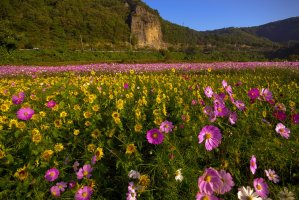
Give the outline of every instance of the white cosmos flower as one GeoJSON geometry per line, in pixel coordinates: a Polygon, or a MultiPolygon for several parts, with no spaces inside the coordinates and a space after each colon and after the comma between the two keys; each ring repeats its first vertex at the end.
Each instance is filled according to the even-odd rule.
{"type": "Polygon", "coordinates": [[[262,198],[258,196],[258,194],[254,192],[254,191],[251,187],[247,186],[246,189],[244,186],[238,189],[239,190],[238,195],[238,199],[243,200],[249,200],[247,199],[254,200],[262,200],[262,198]]]}
{"type": "Polygon", "coordinates": [[[176,181],[180,181],[180,183],[183,179],[184,178],[182,174],[181,169],[177,169],[179,170],[176,170],[175,176],[176,174],[175,179],[176,181]]]}

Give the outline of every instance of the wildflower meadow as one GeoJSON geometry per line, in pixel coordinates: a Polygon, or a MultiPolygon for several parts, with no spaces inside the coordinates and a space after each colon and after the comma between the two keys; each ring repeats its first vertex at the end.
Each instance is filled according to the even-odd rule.
{"type": "Polygon", "coordinates": [[[244,199],[259,200],[294,200],[299,198],[299,62],[292,62],[229,63],[183,64],[96,64],[92,65],[44,67],[34,66],[0,66],[0,199],[66,199],[87,200],[92,199],[105,200],[133,200],[137,199],[152,200],[191,200],[244,199]]]}

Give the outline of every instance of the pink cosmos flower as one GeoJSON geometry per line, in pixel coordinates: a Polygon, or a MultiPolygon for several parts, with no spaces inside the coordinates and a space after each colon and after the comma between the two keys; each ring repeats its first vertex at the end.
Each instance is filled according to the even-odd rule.
{"type": "Polygon", "coordinates": [[[219,198],[218,198],[212,194],[207,194],[198,192],[196,196],[196,200],[219,200],[219,198]]]}
{"type": "Polygon", "coordinates": [[[170,122],[166,120],[167,121],[162,122],[159,128],[160,128],[160,131],[164,133],[168,133],[171,132],[174,127],[172,123],[173,122],[170,122]]]}
{"type": "Polygon", "coordinates": [[[200,143],[202,143],[205,139],[205,146],[206,150],[210,151],[215,148],[218,147],[221,142],[222,136],[219,128],[216,127],[211,125],[206,125],[208,126],[203,127],[198,136],[199,142],[200,143]]]}
{"type": "Polygon", "coordinates": [[[47,170],[45,174],[45,176],[44,176],[47,181],[52,182],[54,181],[58,178],[59,174],[59,170],[55,168],[50,168],[52,169],[47,170]]]}
{"type": "Polygon", "coordinates": [[[274,107],[275,110],[278,111],[286,112],[286,108],[284,104],[282,103],[276,103],[274,107]]]}
{"type": "Polygon", "coordinates": [[[12,98],[12,102],[17,105],[22,103],[23,102],[25,97],[25,93],[23,92],[19,92],[18,95],[13,95],[12,98]]]}
{"type": "Polygon", "coordinates": [[[129,88],[129,84],[128,83],[124,83],[124,87],[123,85],[124,89],[128,89],[129,88]]]}
{"type": "Polygon", "coordinates": [[[51,100],[52,101],[47,102],[46,106],[49,108],[51,108],[55,107],[57,103],[55,101],[51,100]]]}
{"type": "Polygon", "coordinates": [[[214,94],[212,88],[209,86],[207,86],[204,90],[205,95],[209,98],[211,98],[213,95],[214,94]]]}
{"type": "Polygon", "coordinates": [[[35,113],[33,109],[29,108],[20,108],[17,112],[17,118],[21,120],[26,120],[24,121],[31,119],[34,114],[35,113]]]}
{"type": "Polygon", "coordinates": [[[239,100],[238,100],[234,102],[234,104],[239,110],[243,111],[247,108],[246,107],[243,101],[239,100]]]}
{"type": "Polygon", "coordinates": [[[127,196],[126,200],[137,200],[137,194],[135,188],[134,182],[130,182],[128,186],[128,191],[126,195],[127,196]]]}
{"type": "Polygon", "coordinates": [[[76,172],[77,178],[78,180],[79,178],[79,180],[83,178],[84,177],[89,178],[91,177],[91,173],[93,170],[93,169],[90,164],[85,164],[82,168],[81,167],[77,173],[76,172]]]}
{"type": "Polygon", "coordinates": [[[76,186],[76,182],[72,181],[68,183],[69,188],[74,188],[76,186]]]}
{"type": "Polygon", "coordinates": [[[290,135],[289,136],[290,132],[290,129],[286,128],[282,123],[278,123],[275,129],[277,133],[278,133],[283,137],[287,139],[288,139],[290,135]]]}
{"type": "Polygon", "coordinates": [[[269,193],[268,186],[266,182],[265,182],[263,178],[256,178],[253,183],[255,190],[258,195],[263,198],[267,198],[267,197],[269,193]]]}
{"type": "Polygon", "coordinates": [[[219,174],[216,170],[212,168],[207,168],[209,169],[206,169],[203,175],[199,177],[198,181],[198,185],[200,192],[200,193],[211,194],[217,190],[218,187],[219,189],[222,183],[221,178],[219,174]]]}
{"type": "Polygon", "coordinates": [[[231,174],[226,172],[225,170],[221,170],[218,172],[221,180],[221,185],[219,185],[219,188],[216,188],[215,191],[220,194],[223,194],[230,191],[234,185],[234,184],[231,174]]]}
{"type": "Polygon", "coordinates": [[[249,90],[248,95],[251,100],[254,100],[258,98],[259,96],[259,89],[257,88],[251,88],[253,89],[249,90]]]}
{"type": "Polygon", "coordinates": [[[268,169],[270,170],[265,170],[266,175],[270,181],[274,181],[272,182],[277,183],[279,182],[279,177],[274,170],[268,169]]]}
{"type": "Polygon", "coordinates": [[[60,192],[61,192],[58,186],[54,185],[56,186],[52,186],[50,189],[51,194],[55,197],[59,197],[60,196],[60,192]]]}
{"type": "Polygon", "coordinates": [[[255,174],[257,167],[256,158],[253,154],[252,157],[250,161],[250,169],[253,175],[254,174],[255,174]]]}
{"type": "Polygon", "coordinates": [[[229,113],[229,111],[227,107],[223,104],[218,104],[220,105],[214,105],[214,108],[216,117],[224,117],[228,115],[229,113]]]}
{"type": "Polygon", "coordinates": [[[162,143],[164,139],[164,135],[158,130],[160,129],[155,128],[153,129],[152,129],[148,131],[147,132],[147,133],[146,137],[149,143],[152,144],[157,145],[155,144],[160,144],[162,143]]]}
{"type": "Polygon", "coordinates": [[[234,125],[237,121],[237,113],[236,112],[232,112],[231,114],[230,112],[229,119],[230,124],[234,125]]]}
{"type": "Polygon", "coordinates": [[[280,111],[276,110],[275,112],[274,110],[273,116],[280,121],[285,121],[287,117],[286,113],[284,111],[280,111]]]}
{"type": "Polygon", "coordinates": [[[93,192],[91,187],[87,186],[85,186],[81,187],[76,193],[75,196],[75,200],[90,200],[91,198],[91,196],[93,192]]]}
{"type": "Polygon", "coordinates": [[[67,183],[65,182],[58,182],[57,184],[56,182],[56,186],[61,190],[59,191],[64,192],[65,190],[66,187],[67,189],[67,183]]]}
{"type": "Polygon", "coordinates": [[[260,98],[261,96],[262,100],[267,101],[271,101],[273,99],[272,94],[272,93],[267,87],[266,89],[264,88],[263,87],[260,93],[260,98]]]}
{"type": "Polygon", "coordinates": [[[293,125],[294,124],[299,124],[299,112],[298,114],[293,114],[291,117],[293,125]]]}
{"type": "Polygon", "coordinates": [[[226,80],[222,80],[222,84],[223,88],[225,88],[229,85],[228,84],[226,80]]]}

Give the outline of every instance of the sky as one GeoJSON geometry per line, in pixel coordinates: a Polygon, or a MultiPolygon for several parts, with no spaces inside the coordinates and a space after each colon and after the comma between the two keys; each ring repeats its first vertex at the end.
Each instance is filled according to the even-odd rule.
{"type": "Polygon", "coordinates": [[[188,27],[200,31],[211,30],[230,27],[243,27],[256,26],[275,21],[285,19],[291,17],[299,16],[299,0],[142,0],[152,8],[158,10],[162,18],[174,23],[188,27]]]}

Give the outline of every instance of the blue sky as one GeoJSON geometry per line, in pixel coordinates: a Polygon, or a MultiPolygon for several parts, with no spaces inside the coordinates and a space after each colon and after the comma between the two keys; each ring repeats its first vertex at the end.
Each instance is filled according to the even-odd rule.
{"type": "Polygon", "coordinates": [[[193,29],[202,31],[206,30],[210,30],[228,27],[244,27],[261,25],[270,22],[297,16],[299,16],[299,0],[142,0],[154,9],[158,10],[162,18],[177,24],[186,26],[193,29]]]}

